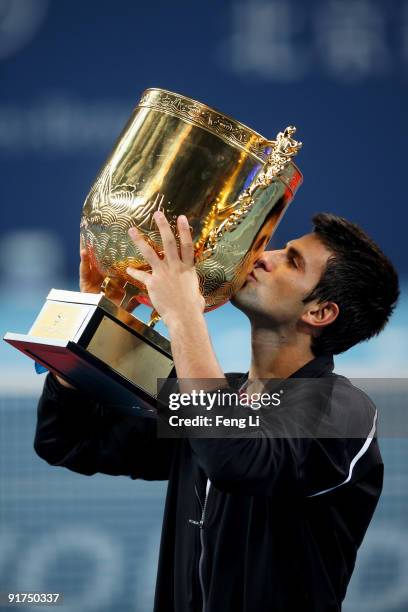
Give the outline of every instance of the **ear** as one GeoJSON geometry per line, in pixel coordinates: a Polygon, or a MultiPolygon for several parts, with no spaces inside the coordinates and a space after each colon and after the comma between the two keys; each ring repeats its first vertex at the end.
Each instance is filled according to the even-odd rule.
{"type": "Polygon", "coordinates": [[[338,317],[339,311],[338,305],[334,302],[326,301],[328,302],[315,303],[311,303],[306,311],[302,314],[301,320],[314,328],[322,328],[330,324],[338,317]]]}

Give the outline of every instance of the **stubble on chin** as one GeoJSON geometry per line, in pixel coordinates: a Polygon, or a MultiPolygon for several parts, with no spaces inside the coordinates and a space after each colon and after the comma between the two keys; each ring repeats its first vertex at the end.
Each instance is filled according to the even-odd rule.
{"type": "Polygon", "coordinates": [[[255,293],[250,286],[250,282],[246,282],[240,290],[232,296],[230,300],[231,304],[242,311],[251,310],[257,301],[255,293]]]}

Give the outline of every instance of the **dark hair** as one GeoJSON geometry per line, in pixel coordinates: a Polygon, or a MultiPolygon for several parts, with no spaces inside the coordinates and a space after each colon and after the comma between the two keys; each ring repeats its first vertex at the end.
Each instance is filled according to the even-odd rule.
{"type": "Polygon", "coordinates": [[[313,339],[312,348],[314,355],[341,353],[358,343],[379,334],[386,324],[396,305],[399,294],[398,275],[393,265],[380,249],[361,228],[345,219],[328,213],[321,213],[313,216],[314,232],[318,238],[332,253],[328,260],[326,268],[318,284],[304,300],[305,303],[314,300],[336,302],[339,308],[339,314],[335,321],[324,328],[320,336],[313,339]]]}

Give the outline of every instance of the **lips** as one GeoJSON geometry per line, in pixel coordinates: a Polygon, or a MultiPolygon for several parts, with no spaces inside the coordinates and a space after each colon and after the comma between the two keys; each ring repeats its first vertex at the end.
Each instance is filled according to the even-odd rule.
{"type": "Polygon", "coordinates": [[[256,277],[254,273],[254,271],[252,271],[248,274],[247,279],[247,280],[251,280],[256,282],[257,281],[256,277]]]}

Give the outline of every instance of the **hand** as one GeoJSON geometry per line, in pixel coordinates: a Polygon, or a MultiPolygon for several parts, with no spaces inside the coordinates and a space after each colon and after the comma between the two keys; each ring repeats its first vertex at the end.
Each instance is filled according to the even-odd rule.
{"type": "MultiPolygon", "coordinates": [[[[80,254],[79,281],[80,291],[88,293],[101,293],[101,285],[105,278],[105,276],[99,273],[98,269],[92,265],[89,255],[86,249],[80,248],[80,254]]],[[[105,288],[104,292],[107,298],[119,307],[125,294],[125,292],[120,283],[110,279],[109,285],[105,288]]],[[[137,306],[134,301],[130,301],[125,309],[129,312],[132,312],[137,306]]]]}
{"type": "Polygon", "coordinates": [[[99,293],[101,290],[101,285],[104,279],[104,278],[95,267],[92,266],[87,250],[82,248],[80,252],[79,281],[80,292],[89,293],[99,293]]]}
{"type": "Polygon", "coordinates": [[[178,217],[177,225],[180,241],[180,256],[178,251],[175,237],[167,220],[162,212],[156,210],[154,217],[161,236],[164,250],[164,258],[160,259],[156,252],[145,240],[136,228],[129,229],[129,234],[139,250],[151,267],[151,273],[129,267],[126,272],[136,280],[145,284],[151,303],[166,325],[172,321],[182,319],[194,312],[204,313],[205,301],[200,291],[198,277],[194,265],[194,251],[191,233],[187,219],[184,215],[178,217]]]}

